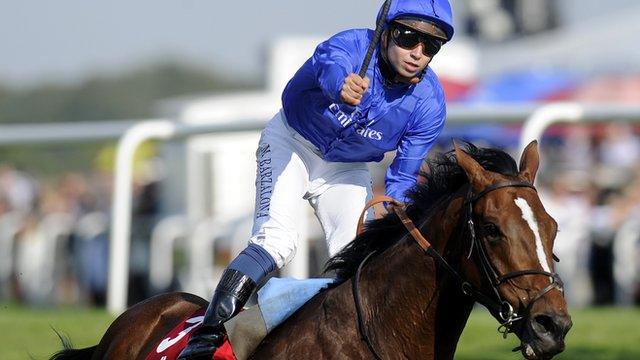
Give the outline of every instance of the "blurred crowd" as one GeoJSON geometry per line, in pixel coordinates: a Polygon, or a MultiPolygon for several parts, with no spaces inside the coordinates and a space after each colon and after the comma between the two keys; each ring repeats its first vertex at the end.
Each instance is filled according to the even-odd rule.
{"type": "MultiPolygon", "coordinates": [[[[75,173],[64,173],[54,179],[37,179],[25,172],[6,164],[0,164],[0,301],[15,301],[32,305],[71,304],[103,305],[106,299],[108,268],[110,212],[112,187],[112,174],[95,172],[89,174],[75,173]]],[[[144,232],[157,214],[156,181],[137,182],[135,188],[136,206],[135,210],[136,222],[135,242],[131,245],[138,249],[145,249],[146,245],[138,246],[137,239],[148,239],[148,234],[144,232]]],[[[141,274],[140,267],[146,264],[139,259],[146,257],[134,251],[135,258],[133,262],[131,301],[135,302],[147,297],[140,279],[147,276],[141,274]]]]}
{"type": "Polygon", "coordinates": [[[567,298],[573,305],[604,304],[616,303],[621,304],[640,303],[640,139],[629,124],[613,124],[591,127],[571,125],[563,128],[564,133],[563,140],[543,150],[548,168],[542,171],[538,186],[542,188],[542,200],[547,210],[559,223],[559,231],[555,244],[555,252],[561,260],[556,266],[566,285],[567,298]]]}
{"type": "MultiPolygon", "coordinates": [[[[565,125],[552,128],[542,144],[542,165],[537,182],[545,208],[560,223],[554,251],[561,260],[555,266],[565,282],[568,301],[574,306],[618,304],[640,304],[640,139],[635,126],[612,123],[592,126],[565,125]]],[[[110,212],[112,175],[96,172],[87,174],[66,173],[52,180],[36,179],[28,173],[5,164],[0,166],[0,301],[15,301],[38,305],[61,304],[84,304],[101,305],[105,303],[107,286],[110,212]]],[[[163,218],[159,193],[161,178],[150,176],[136,182],[135,191],[129,303],[139,301],[160,290],[176,290],[180,282],[172,281],[166,289],[152,289],[149,285],[149,239],[158,222],[163,218]]],[[[310,272],[317,275],[323,265],[312,259],[317,268],[310,272]]]]}

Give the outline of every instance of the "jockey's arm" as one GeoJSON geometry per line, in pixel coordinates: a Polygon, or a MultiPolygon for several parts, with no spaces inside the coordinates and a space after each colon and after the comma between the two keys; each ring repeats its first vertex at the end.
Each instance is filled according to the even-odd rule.
{"type": "Polygon", "coordinates": [[[361,60],[359,55],[360,51],[360,47],[359,39],[356,33],[352,31],[345,31],[335,35],[318,46],[312,58],[312,63],[318,84],[327,98],[335,103],[340,102],[340,93],[346,77],[350,74],[357,71],[358,63],[361,60]]]}
{"type": "Polygon", "coordinates": [[[387,170],[385,182],[386,188],[386,195],[394,198],[402,202],[406,202],[405,192],[416,184],[419,170],[428,152],[442,131],[444,127],[446,115],[446,108],[443,102],[436,109],[432,108],[417,114],[419,117],[401,140],[397,150],[396,155],[392,163],[387,170]]]}

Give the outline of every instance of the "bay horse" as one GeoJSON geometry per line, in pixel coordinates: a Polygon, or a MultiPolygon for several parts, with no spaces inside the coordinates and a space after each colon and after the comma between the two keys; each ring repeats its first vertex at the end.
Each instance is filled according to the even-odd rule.
{"type": "MultiPolygon", "coordinates": [[[[501,150],[478,148],[468,142],[464,151],[454,144],[454,150],[429,159],[424,184],[412,188],[405,211],[391,212],[384,217],[367,223],[364,232],[328,262],[327,270],[336,272],[339,282],[318,294],[264,338],[250,359],[262,359],[453,359],[460,336],[475,302],[483,304],[498,321],[502,334],[515,333],[522,343],[518,348],[526,359],[549,359],[565,349],[564,338],[572,324],[568,313],[561,280],[554,271],[552,249],[558,225],[545,210],[533,185],[539,164],[537,145],[535,141],[526,147],[517,166],[515,160],[501,150]],[[431,244],[427,248],[413,238],[424,236],[431,244]],[[406,223],[416,224],[411,236],[407,230],[406,223]]],[[[65,349],[51,359],[143,359],[168,331],[198,309],[207,306],[204,299],[183,292],[156,296],[132,307],[114,321],[97,346],[79,350],[65,349]]]]}

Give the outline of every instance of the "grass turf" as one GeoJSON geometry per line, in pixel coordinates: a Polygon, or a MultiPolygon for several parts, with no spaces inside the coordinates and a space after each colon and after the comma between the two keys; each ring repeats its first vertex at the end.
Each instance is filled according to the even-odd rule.
{"type": "MultiPolygon", "coordinates": [[[[615,360],[625,360],[640,359],[640,309],[626,308],[595,308],[591,309],[570,311],[574,325],[566,337],[566,350],[554,359],[615,360]]],[[[485,311],[475,311],[470,318],[457,349],[456,358],[462,360],[479,360],[522,359],[522,354],[509,351],[520,343],[511,333],[505,341],[497,331],[497,322],[485,311]]]]}
{"type": "MultiPolygon", "coordinates": [[[[46,359],[61,347],[60,342],[51,327],[68,336],[77,348],[95,345],[109,325],[113,318],[103,310],[70,308],[48,309],[35,309],[0,303],[0,360],[29,359],[46,359]]],[[[621,360],[640,359],[640,309],[606,308],[571,311],[574,325],[567,337],[567,350],[555,359],[594,359],[621,360]]],[[[497,323],[486,311],[476,310],[472,315],[458,345],[456,360],[481,360],[520,359],[522,355],[509,351],[519,343],[513,334],[505,341],[496,331],[497,323]]]]}

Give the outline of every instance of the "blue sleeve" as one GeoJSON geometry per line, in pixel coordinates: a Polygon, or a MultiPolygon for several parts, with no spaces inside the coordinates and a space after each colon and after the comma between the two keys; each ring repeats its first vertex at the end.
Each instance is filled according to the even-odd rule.
{"type": "Polygon", "coordinates": [[[443,96],[435,101],[430,102],[431,107],[416,114],[417,118],[401,140],[397,150],[396,155],[386,174],[386,194],[402,202],[406,202],[405,192],[417,183],[417,175],[423,161],[431,147],[444,128],[446,113],[446,109],[443,96]]]}
{"type": "Polygon", "coordinates": [[[345,78],[351,73],[356,71],[360,48],[360,32],[355,30],[348,30],[337,34],[319,45],[316,49],[312,58],[312,65],[314,69],[318,85],[328,99],[335,103],[339,102],[341,89],[345,78]]]}

